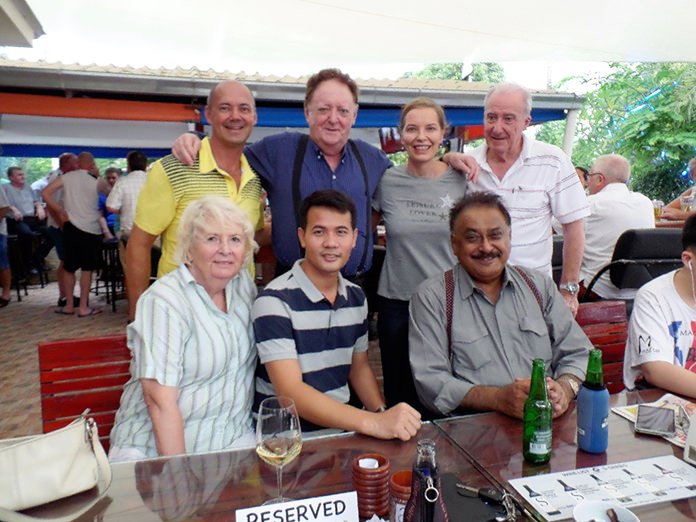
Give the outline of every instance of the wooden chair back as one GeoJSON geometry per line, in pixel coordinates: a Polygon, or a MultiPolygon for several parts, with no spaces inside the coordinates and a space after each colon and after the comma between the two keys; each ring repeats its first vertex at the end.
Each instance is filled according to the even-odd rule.
{"type": "Polygon", "coordinates": [[[610,393],[617,393],[624,389],[623,378],[623,364],[628,325],[625,301],[596,301],[598,302],[580,303],[576,317],[576,320],[590,340],[594,347],[602,351],[603,375],[606,386],[610,393]]]}
{"type": "Polygon", "coordinates": [[[38,344],[41,394],[42,424],[44,434],[66,425],[81,414],[85,409],[90,408],[90,415],[98,423],[100,438],[107,452],[109,448],[109,437],[125,382],[130,378],[130,367],[131,353],[126,344],[126,335],[115,335],[99,337],[42,342],[38,344]]]}

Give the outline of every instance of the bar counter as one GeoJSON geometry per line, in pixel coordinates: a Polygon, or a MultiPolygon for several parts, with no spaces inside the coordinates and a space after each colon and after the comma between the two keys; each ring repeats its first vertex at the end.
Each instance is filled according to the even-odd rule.
{"type": "Polygon", "coordinates": [[[682,229],[686,220],[671,220],[661,219],[655,222],[655,226],[658,228],[677,228],[682,229]]]}

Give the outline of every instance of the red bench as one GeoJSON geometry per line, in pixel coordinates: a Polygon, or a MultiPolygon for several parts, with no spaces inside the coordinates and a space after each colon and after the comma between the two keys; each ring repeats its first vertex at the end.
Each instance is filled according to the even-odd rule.
{"type": "Polygon", "coordinates": [[[623,378],[623,364],[628,324],[625,301],[595,301],[597,302],[581,303],[579,306],[576,320],[590,340],[595,348],[602,350],[603,375],[605,384],[610,393],[617,393],[624,389],[623,378]]]}
{"type": "Polygon", "coordinates": [[[124,384],[130,377],[129,367],[132,354],[127,347],[125,334],[100,337],[42,342],[38,344],[41,394],[42,424],[44,433],[54,430],[66,425],[88,408],[99,427],[100,438],[107,452],[109,448],[109,436],[114,423],[114,416],[118,408],[124,384]]]}

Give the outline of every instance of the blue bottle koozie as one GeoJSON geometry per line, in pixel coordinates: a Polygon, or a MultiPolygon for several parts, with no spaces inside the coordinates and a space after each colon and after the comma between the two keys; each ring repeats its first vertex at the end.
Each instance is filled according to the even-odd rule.
{"type": "Polygon", "coordinates": [[[577,398],[577,436],[579,449],[591,453],[602,453],[606,451],[608,444],[609,393],[603,382],[601,359],[602,351],[594,349],[590,353],[586,378],[579,391],[577,398]]]}

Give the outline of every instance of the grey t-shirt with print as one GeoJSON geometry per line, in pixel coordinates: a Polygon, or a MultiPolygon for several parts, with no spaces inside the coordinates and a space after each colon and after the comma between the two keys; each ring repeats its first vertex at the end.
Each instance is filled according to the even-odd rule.
{"type": "Polygon", "coordinates": [[[392,299],[408,301],[418,285],[429,277],[452,267],[456,262],[450,243],[449,216],[450,209],[468,190],[467,178],[450,168],[439,177],[419,177],[408,172],[405,164],[388,169],[380,181],[373,199],[373,208],[382,214],[387,232],[387,244],[385,261],[381,273],[378,290],[379,295],[392,299]]]}

